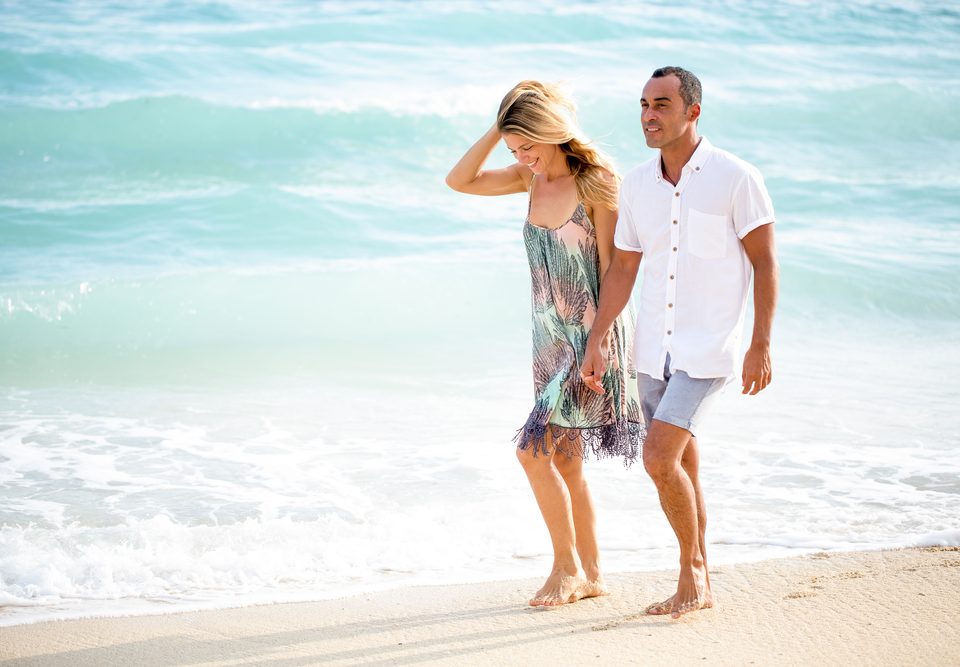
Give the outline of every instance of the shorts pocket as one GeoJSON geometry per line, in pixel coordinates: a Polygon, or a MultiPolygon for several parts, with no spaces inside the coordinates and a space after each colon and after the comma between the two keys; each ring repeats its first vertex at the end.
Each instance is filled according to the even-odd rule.
{"type": "Polygon", "coordinates": [[[686,230],[689,250],[693,255],[703,258],[719,258],[726,256],[728,218],[723,215],[708,214],[692,208],[688,210],[686,230]]]}

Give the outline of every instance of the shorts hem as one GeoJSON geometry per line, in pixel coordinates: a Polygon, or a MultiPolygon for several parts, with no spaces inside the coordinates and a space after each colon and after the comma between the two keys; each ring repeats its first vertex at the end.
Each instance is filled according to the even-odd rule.
{"type": "Polygon", "coordinates": [[[669,415],[660,415],[654,414],[653,420],[664,422],[682,429],[686,430],[695,436],[694,429],[694,425],[691,420],[680,417],[676,417],[669,415]]]}

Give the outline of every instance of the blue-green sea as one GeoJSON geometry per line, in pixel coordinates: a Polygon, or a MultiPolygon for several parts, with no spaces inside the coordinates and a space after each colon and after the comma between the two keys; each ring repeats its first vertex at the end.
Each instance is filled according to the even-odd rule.
{"type": "MultiPolygon", "coordinates": [[[[445,188],[446,171],[491,124],[502,95],[521,78],[560,82],[578,102],[581,125],[624,171],[651,157],[640,132],[639,92],[655,67],[680,64],[699,74],[705,89],[700,133],[760,168],[774,202],[782,284],[774,337],[774,384],[757,398],[725,392],[702,439],[711,562],[716,564],[823,550],[960,543],[960,114],[960,7],[933,1],[849,2],[341,2],[159,1],[152,3],[0,1],[0,625],[88,614],[134,613],[337,596],[393,586],[542,576],[550,569],[550,543],[510,441],[532,407],[529,277],[521,237],[525,197],[471,198],[445,188]]],[[[678,554],[643,466],[590,463],[607,571],[673,568],[678,554]]],[[[490,164],[508,165],[511,156],[500,146],[490,164]]]]}

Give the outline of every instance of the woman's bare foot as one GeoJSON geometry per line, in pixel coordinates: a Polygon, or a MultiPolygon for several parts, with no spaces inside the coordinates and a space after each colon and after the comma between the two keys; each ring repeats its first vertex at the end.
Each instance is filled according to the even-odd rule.
{"type": "Polygon", "coordinates": [[[562,571],[554,571],[529,602],[529,606],[557,606],[575,602],[581,599],[601,594],[596,592],[597,586],[589,581],[579,572],[573,575],[568,574],[562,571]]]}
{"type": "Polygon", "coordinates": [[[588,577],[584,587],[584,594],[581,598],[597,597],[609,595],[609,592],[601,574],[594,577],[588,577]]]}

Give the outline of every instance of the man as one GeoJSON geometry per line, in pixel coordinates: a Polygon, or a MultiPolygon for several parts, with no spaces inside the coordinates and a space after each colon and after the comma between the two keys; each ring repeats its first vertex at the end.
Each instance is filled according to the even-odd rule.
{"type": "Polygon", "coordinates": [[[778,273],[773,234],[774,211],[761,176],[753,166],[713,146],[696,131],[701,109],[701,83],[692,73],[676,66],[657,69],[642,91],[642,126],[647,145],[660,150],[657,156],[628,173],[622,184],[614,256],[602,283],[599,309],[587,345],[580,375],[590,388],[601,393],[606,364],[605,334],[630,297],[642,258],[646,257],[635,341],[635,364],[648,433],[643,452],[644,466],[656,485],[662,507],[680,544],[680,573],[675,595],[648,607],[646,613],[680,615],[713,605],[705,546],[706,512],[698,477],[698,427],[708,402],[735,373],[751,277],[754,273],[754,322],[751,342],[742,364],[742,393],[755,395],[771,382],[770,335],[778,288],[778,273]]]}

